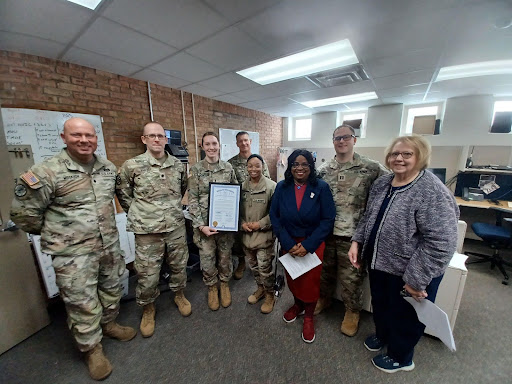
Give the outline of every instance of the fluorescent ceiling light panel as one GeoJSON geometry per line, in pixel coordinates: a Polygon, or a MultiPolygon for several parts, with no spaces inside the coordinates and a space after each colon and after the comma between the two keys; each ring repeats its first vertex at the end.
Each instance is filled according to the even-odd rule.
{"type": "Polygon", "coordinates": [[[491,61],[445,67],[441,68],[436,78],[435,82],[455,79],[489,75],[512,74],[512,60],[499,60],[495,61],[491,61]]]}
{"type": "Polygon", "coordinates": [[[358,63],[358,60],[348,38],[340,41],[315,48],[272,61],[237,72],[240,75],[262,85],[268,84],[299,77],[315,73],[358,63]]]}
{"type": "Polygon", "coordinates": [[[300,103],[310,108],[340,104],[344,104],[375,99],[379,98],[378,97],[375,92],[367,92],[363,93],[356,94],[343,96],[331,98],[301,102],[300,103]]]}
{"type": "Polygon", "coordinates": [[[93,10],[95,9],[102,0],[66,0],[68,1],[93,10]]]}

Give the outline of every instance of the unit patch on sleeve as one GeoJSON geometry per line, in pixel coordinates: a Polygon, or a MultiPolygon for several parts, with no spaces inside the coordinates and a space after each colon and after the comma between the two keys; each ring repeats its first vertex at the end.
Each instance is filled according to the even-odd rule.
{"type": "Polygon", "coordinates": [[[22,197],[26,195],[27,193],[27,189],[24,185],[20,184],[19,184],[15,186],[14,191],[15,196],[20,197],[22,197]]]}

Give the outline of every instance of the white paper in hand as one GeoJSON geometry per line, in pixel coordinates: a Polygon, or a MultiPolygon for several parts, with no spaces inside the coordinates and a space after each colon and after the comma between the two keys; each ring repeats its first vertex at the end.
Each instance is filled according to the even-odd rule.
{"type": "Polygon", "coordinates": [[[431,330],[433,334],[441,340],[452,352],[456,351],[455,343],[447,314],[436,305],[429,300],[424,299],[418,302],[411,297],[404,297],[404,299],[412,305],[417,314],[419,321],[426,325],[431,330]]]}
{"type": "Polygon", "coordinates": [[[308,253],[303,257],[294,257],[287,253],[279,258],[279,260],[293,280],[314,268],[322,264],[316,253],[308,253]]]}

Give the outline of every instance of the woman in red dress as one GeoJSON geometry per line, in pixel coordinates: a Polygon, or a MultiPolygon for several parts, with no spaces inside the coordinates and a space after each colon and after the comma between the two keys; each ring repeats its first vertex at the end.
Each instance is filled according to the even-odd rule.
{"type": "MultiPolygon", "coordinates": [[[[297,149],[289,156],[287,169],[285,173],[285,180],[278,183],[273,197],[270,213],[271,222],[275,234],[279,240],[285,253],[289,253],[295,257],[303,257],[308,253],[315,253],[322,261],[325,245],[324,240],[332,231],[336,212],[333,198],[327,183],[317,178],[314,161],[311,153],[304,149],[297,149]]],[[[313,315],[316,303],[319,297],[321,265],[300,276],[294,280],[286,273],[288,285],[294,297],[294,305],[285,312],[283,320],[288,323],[295,321],[298,315],[305,314],[304,320],[302,338],[307,343],[313,342],[315,338],[313,315]]]]}

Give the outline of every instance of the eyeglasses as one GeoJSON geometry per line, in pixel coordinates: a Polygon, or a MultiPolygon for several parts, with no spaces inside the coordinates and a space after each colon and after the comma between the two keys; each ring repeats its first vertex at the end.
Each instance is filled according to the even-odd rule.
{"type": "Polygon", "coordinates": [[[389,155],[390,158],[395,159],[400,155],[401,155],[403,159],[407,159],[411,158],[414,154],[413,152],[394,152],[389,155]]]}
{"type": "Polygon", "coordinates": [[[333,137],[333,141],[347,141],[351,140],[351,139],[356,137],[356,136],[352,134],[350,135],[345,135],[333,137]]]}
{"type": "Polygon", "coordinates": [[[157,134],[149,134],[147,135],[143,135],[143,136],[152,140],[155,140],[157,138],[160,140],[162,140],[167,137],[165,135],[157,134]]]}
{"type": "Polygon", "coordinates": [[[309,163],[302,163],[294,162],[290,165],[292,165],[292,168],[300,168],[298,167],[304,168],[308,168],[310,167],[309,163]]]}

